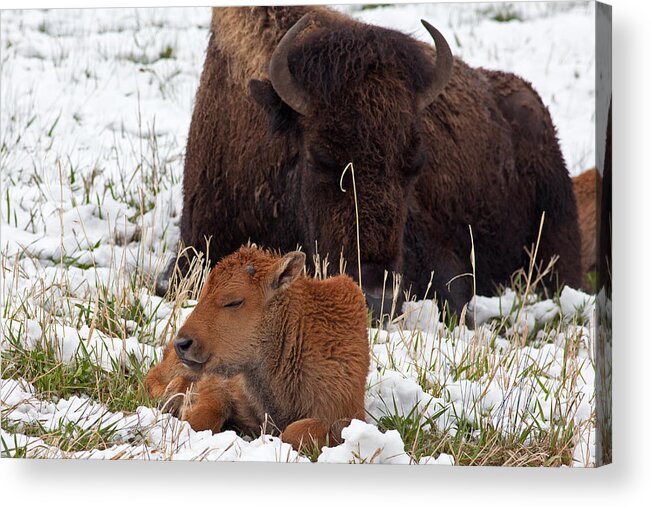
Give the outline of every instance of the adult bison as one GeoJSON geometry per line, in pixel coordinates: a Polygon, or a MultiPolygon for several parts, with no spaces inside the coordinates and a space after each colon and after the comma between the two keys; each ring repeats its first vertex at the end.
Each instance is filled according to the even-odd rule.
{"type": "Polygon", "coordinates": [[[190,127],[185,164],[181,232],[183,243],[203,251],[210,236],[210,259],[213,264],[248,241],[289,252],[300,244],[309,255],[317,250],[335,260],[343,253],[349,274],[357,276],[356,210],[351,171],[342,178],[346,192],[340,190],[341,173],[349,162],[353,162],[358,206],[362,284],[371,308],[390,307],[389,295],[382,299],[385,270],[402,272],[404,286],[422,297],[433,272],[433,290],[457,312],[472,296],[472,278],[460,275],[472,272],[470,224],[475,246],[477,293],[490,293],[530,260],[524,249],[536,241],[542,213],[546,212],[538,262],[560,255],[556,268],[557,280],[577,287],[581,283],[580,249],[576,207],[572,187],[548,111],[531,85],[513,74],[472,68],[452,56],[444,37],[424,21],[435,42],[435,48],[399,32],[361,23],[332,10],[316,7],[214,8],[209,43],[190,127]]]}

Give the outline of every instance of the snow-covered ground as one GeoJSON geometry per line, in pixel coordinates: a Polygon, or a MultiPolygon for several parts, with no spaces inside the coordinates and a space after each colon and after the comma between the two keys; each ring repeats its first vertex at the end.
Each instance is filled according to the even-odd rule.
{"type": "MultiPolygon", "coordinates": [[[[18,346],[29,349],[52,345],[62,362],[74,364],[81,351],[107,371],[128,372],[133,359],[145,365],[160,356],[161,347],[192,309],[192,299],[170,302],[153,296],[147,274],[158,270],[179,239],[183,151],[207,40],[210,10],[206,8],[142,9],[3,11],[0,23],[1,106],[0,173],[0,218],[2,278],[2,351],[18,346]],[[138,309],[138,315],[101,330],[93,313],[101,301],[138,309]]],[[[432,302],[407,303],[402,324],[388,330],[369,330],[373,364],[368,379],[367,422],[356,421],[344,431],[345,444],[322,452],[318,461],[413,463],[397,430],[379,431],[377,422],[396,415],[415,420],[423,430],[452,435],[470,425],[475,436],[488,427],[506,435],[517,435],[525,445],[536,433],[572,426],[573,465],[592,465],[594,453],[594,371],[592,349],[594,298],[568,288],[554,301],[508,292],[500,298],[476,298],[470,309],[476,316],[476,329],[444,327],[432,302]]],[[[419,19],[426,18],[443,32],[455,53],[473,65],[516,72],[531,81],[549,107],[570,172],[574,174],[594,165],[594,15],[592,3],[565,3],[408,5],[362,10],[357,7],[341,7],[364,21],[397,28],[429,41],[419,19]],[[516,17],[508,23],[494,20],[499,17],[516,17]]],[[[61,457],[307,461],[276,438],[265,435],[250,442],[232,433],[193,432],[187,425],[152,407],[139,407],[135,413],[113,412],[93,398],[46,396],[25,380],[4,378],[8,364],[4,363],[0,392],[2,454],[61,457]],[[44,431],[70,424],[81,429],[110,427],[113,443],[79,451],[64,451],[21,429],[38,423],[44,431]]],[[[419,463],[452,463],[455,459],[444,451],[420,458],[419,463]]]]}

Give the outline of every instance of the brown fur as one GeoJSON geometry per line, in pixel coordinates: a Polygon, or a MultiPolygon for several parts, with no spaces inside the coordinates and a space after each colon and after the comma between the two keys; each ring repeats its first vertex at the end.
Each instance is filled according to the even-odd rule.
{"type": "Polygon", "coordinates": [[[513,272],[530,264],[526,251],[536,240],[543,211],[545,223],[537,262],[542,263],[559,254],[555,283],[579,286],[581,280],[579,235],[574,195],[549,112],[529,83],[512,74],[472,68],[457,59],[448,86],[424,112],[418,111],[418,97],[434,77],[436,49],[401,33],[364,24],[322,7],[214,8],[210,39],[188,138],[184,179],[184,204],[180,231],[184,244],[206,251],[206,238],[211,237],[210,257],[213,264],[248,241],[289,252],[300,244],[309,255],[318,252],[335,260],[343,252],[350,275],[357,276],[356,213],[350,173],[344,178],[345,194],[339,188],[341,172],[350,161],[354,163],[359,209],[360,244],[364,290],[369,294],[381,295],[385,270],[403,272],[406,287],[421,298],[434,271],[433,290],[457,312],[472,296],[471,273],[469,225],[472,229],[476,256],[477,293],[490,295],[498,284],[508,284],[513,272]],[[308,11],[313,20],[295,42],[287,60],[293,77],[313,98],[315,113],[302,117],[280,99],[269,82],[267,69],[271,54],[286,31],[308,11]]]}
{"type": "Polygon", "coordinates": [[[340,440],[341,419],[364,418],[364,393],[369,364],[366,305],[360,288],[346,274],[319,281],[302,275],[305,256],[297,252],[280,257],[255,248],[244,247],[220,261],[211,272],[196,307],[166,350],[162,362],[148,373],[146,383],[151,396],[162,399],[167,409],[187,420],[195,430],[210,429],[217,432],[226,427],[233,427],[245,433],[258,433],[267,413],[272,425],[283,431],[283,439],[297,448],[315,441],[319,445],[340,440]]]}
{"type": "Polygon", "coordinates": [[[595,167],[588,170],[573,178],[573,188],[577,204],[579,225],[581,238],[581,261],[582,271],[584,278],[584,288],[589,288],[589,284],[587,278],[588,273],[596,269],[597,255],[597,210],[598,188],[601,184],[601,178],[595,167]]]}

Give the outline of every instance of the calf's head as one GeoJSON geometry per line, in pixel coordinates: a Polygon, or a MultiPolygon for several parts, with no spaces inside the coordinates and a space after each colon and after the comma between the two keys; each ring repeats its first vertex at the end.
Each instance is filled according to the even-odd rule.
{"type": "Polygon", "coordinates": [[[258,350],[260,325],[272,299],[287,288],[302,273],[305,262],[305,253],[295,252],[279,257],[253,247],[242,247],[239,251],[226,257],[215,266],[209,275],[195,308],[179,331],[174,341],[174,346],[177,356],[186,367],[195,372],[207,371],[220,365],[235,367],[250,364],[258,350]]]}
{"type": "Polygon", "coordinates": [[[421,135],[421,115],[447,83],[452,71],[453,60],[449,47],[440,33],[427,22],[423,22],[436,44],[436,55],[424,45],[399,32],[354,22],[333,26],[317,26],[304,31],[311,21],[307,14],[289,30],[277,46],[270,61],[268,81],[251,81],[250,90],[253,97],[269,115],[272,133],[286,136],[295,154],[295,166],[286,169],[296,171],[300,192],[299,215],[308,253],[314,253],[315,243],[320,253],[335,261],[343,253],[349,275],[357,278],[360,272],[367,301],[376,314],[379,306],[390,309],[390,285],[382,298],[385,273],[402,270],[404,231],[412,189],[426,161],[426,151],[421,135]],[[352,184],[353,170],[341,175],[348,163],[353,163],[357,206],[352,184]],[[357,220],[359,224],[359,246],[362,267],[358,266],[356,228],[357,220]]]}

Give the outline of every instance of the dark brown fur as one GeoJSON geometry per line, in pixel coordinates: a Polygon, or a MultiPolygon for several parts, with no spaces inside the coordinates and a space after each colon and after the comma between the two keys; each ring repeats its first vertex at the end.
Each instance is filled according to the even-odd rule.
{"type": "Polygon", "coordinates": [[[549,113],[531,85],[513,74],[475,69],[456,59],[451,78],[441,95],[422,113],[417,110],[418,96],[434,76],[435,48],[398,32],[360,23],[338,13],[319,7],[264,7],[256,8],[216,8],[213,12],[212,31],[188,137],[184,182],[184,203],[181,229],[183,243],[204,251],[206,237],[212,237],[210,256],[213,264],[248,240],[288,252],[300,244],[311,255],[317,250],[337,260],[342,251],[350,274],[357,276],[355,211],[350,172],[344,179],[346,194],[339,189],[341,171],[350,162],[354,163],[358,201],[363,284],[367,294],[381,292],[385,270],[402,272],[411,291],[422,298],[433,270],[433,290],[457,312],[472,296],[471,278],[457,275],[471,272],[469,225],[474,238],[478,294],[492,294],[497,284],[508,283],[512,273],[530,262],[526,251],[536,240],[543,211],[546,219],[537,261],[543,263],[558,255],[557,281],[577,287],[581,281],[579,232],[573,191],[549,113]],[[316,113],[304,118],[280,100],[268,80],[267,70],[271,53],[287,30],[309,10],[313,20],[299,37],[287,60],[292,74],[313,99],[316,113]]]}
{"type": "Polygon", "coordinates": [[[366,378],[370,364],[367,331],[367,312],[363,293],[350,277],[343,275],[320,281],[302,276],[305,256],[297,251],[280,258],[256,248],[243,247],[217,264],[210,274],[197,305],[165,352],[163,360],[148,373],[146,383],[151,396],[164,400],[166,409],[178,414],[196,430],[210,429],[217,432],[229,426],[249,434],[258,434],[267,414],[271,426],[283,431],[282,438],[298,449],[301,445],[335,443],[340,440],[341,419],[364,418],[364,399],[366,378]]]}

